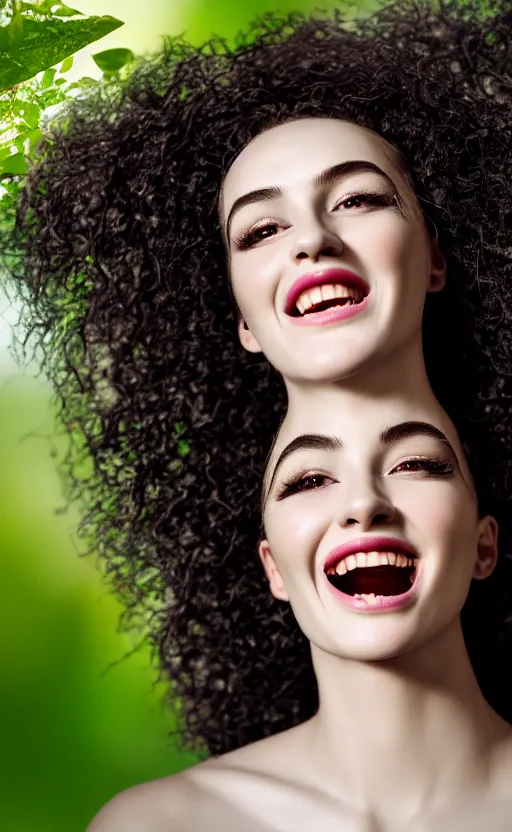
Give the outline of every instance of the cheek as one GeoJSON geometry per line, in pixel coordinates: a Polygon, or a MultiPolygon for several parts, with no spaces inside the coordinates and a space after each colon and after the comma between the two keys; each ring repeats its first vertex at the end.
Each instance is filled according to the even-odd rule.
{"type": "Polygon", "coordinates": [[[353,246],[361,255],[363,261],[368,263],[375,274],[386,272],[397,276],[401,284],[410,283],[412,288],[424,294],[426,290],[429,271],[429,252],[424,235],[415,225],[389,214],[384,218],[375,216],[375,221],[366,225],[362,222],[357,230],[358,241],[353,240],[353,246]],[[425,281],[420,279],[424,273],[425,281]],[[371,247],[367,244],[371,240],[371,247]]]}
{"type": "Polygon", "coordinates": [[[429,571],[434,585],[439,591],[437,602],[446,608],[459,613],[467,597],[477,555],[477,528],[476,511],[468,496],[464,500],[462,496],[447,495],[445,499],[434,498],[425,501],[425,514],[428,519],[428,528],[425,533],[429,535],[428,542],[433,554],[429,571]]]}
{"type": "Polygon", "coordinates": [[[431,487],[428,483],[422,488],[415,489],[411,487],[407,495],[404,490],[399,504],[404,514],[419,529],[422,540],[435,551],[447,554],[450,558],[459,557],[470,559],[476,544],[476,509],[468,494],[448,483],[432,482],[431,487]]]}
{"type": "Polygon", "coordinates": [[[321,499],[319,495],[311,495],[304,498],[290,499],[287,506],[283,503],[275,510],[270,510],[265,519],[265,527],[271,552],[283,576],[286,574],[297,575],[297,567],[312,569],[318,547],[329,525],[329,520],[326,516],[325,503],[322,512],[321,499]]]}
{"type": "Polygon", "coordinates": [[[230,273],[232,288],[238,304],[244,316],[246,312],[250,315],[251,310],[272,298],[276,287],[277,259],[276,246],[271,252],[269,246],[262,246],[251,251],[236,255],[232,258],[230,273]]]}

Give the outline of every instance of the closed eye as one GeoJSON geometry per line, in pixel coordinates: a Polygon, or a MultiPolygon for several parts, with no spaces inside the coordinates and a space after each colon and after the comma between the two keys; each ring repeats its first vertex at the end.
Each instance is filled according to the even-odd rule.
{"type": "Polygon", "coordinates": [[[298,478],[295,478],[282,484],[276,496],[276,500],[281,500],[291,495],[319,489],[325,487],[328,483],[333,481],[331,477],[323,474],[309,474],[298,478]]]}
{"type": "Polygon", "coordinates": [[[334,207],[333,212],[342,207],[348,210],[352,211],[356,209],[367,207],[384,207],[397,206],[396,196],[380,192],[362,192],[344,196],[334,207]]]}
{"type": "Polygon", "coordinates": [[[429,458],[415,458],[405,460],[394,467],[390,473],[410,473],[414,474],[419,473],[426,473],[435,476],[445,476],[452,475],[454,471],[453,467],[449,461],[429,458]]]}

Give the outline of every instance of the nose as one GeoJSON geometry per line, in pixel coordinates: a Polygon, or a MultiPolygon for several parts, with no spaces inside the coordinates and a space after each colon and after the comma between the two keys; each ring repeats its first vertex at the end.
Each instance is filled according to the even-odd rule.
{"type": "Polygon", "coordinates": [[[338,522],[344,528],[356,527],[363,531],[368,531],[377,526],[390,523],[396,517],[396,510],[387,496],[376,488],[374,483],[368,482],[355,487],[352,483],[349,489],[347,498],[343,502],[343,507],[339,513],[338,522]]]}
{"type": "Polygon", "coordinates": [[[293,242],[292,254],[292,258],[295,262],[307,259],[317,260],[323,257],[335,257],[340,255],[343,251],[343,245],[342,241],[336,233],[327,227],[316,217],[310,217],[299,228],[293,242]]]}

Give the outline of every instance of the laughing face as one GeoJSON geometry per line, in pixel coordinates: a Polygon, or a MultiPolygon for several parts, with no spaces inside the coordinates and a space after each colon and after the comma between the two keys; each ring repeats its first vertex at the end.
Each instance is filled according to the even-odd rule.
{"type": "Polygon", "coordinates": [[[419,648],[460,624],[460,614],[472,579],[488,577],[496,563],[496,524],[492,517],[479,518],[472,483],[455,430],[445,414],[427,414],[419,408],[404,413],[404,407],[369,403],[363,411],[355,401],[352,410],[346,405],[340,410],[307,412],[288,425],[276,441],[267,470],[263,514],[266,536],[259,551],[274,596],[290,603],[299,624],[315,650],[354,659],[370,661],[393,658],[419,648]]]}
{"type": "Polygon", "coordinates": [[[400,349],[409,350],[414,342],[421,343],[421,321],[426,292],[441,289],[445,279],[445,261],[427,232],[421,211],[395,150],[376,134],[362,127],[340,120],[307,118],[286,123],[260,134],[241,152],[226,175],[221,196],[221,221],[226,242],[233,290],[242,316],[239,332],[242,344],[250,351],[263,351],[270,362],[287,380],[331,382],[349,377],[363,370],[368,363],[385,362],[400,349]]]}

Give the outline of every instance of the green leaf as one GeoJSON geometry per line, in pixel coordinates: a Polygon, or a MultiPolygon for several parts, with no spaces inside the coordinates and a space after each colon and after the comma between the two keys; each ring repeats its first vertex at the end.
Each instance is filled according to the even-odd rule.
{"type": "Polygon", "coordinates": [[[184,439],[179,439],[177,445],[177,452],[179,457],[184,457],[189,454],[190,450],[190,446],[184,439]]]}
{"type": "Polygon", "coordinates": [[[91,17],[82,20],[64,20],[56,18],[38,19],[25,17],[19,26],[19,17],[0,29],[0,89],[8,89],[32,77],[41,71],[53,66],[89,44],[98,40],[123,25],[122,21],[109,16],[91,17]]]}
{"type": "Polygon", "coordinates": [[[41,88],[47,88],[52,86],[56,72],[56,69],[46,69],[42,77],[41,84],[41,88]]]}
{"type": "Polygon", "coordinates": [[[64,60],[60,67],[60,68],[59,72],[63,74],[67,72],[72,68],[74,60],[72,56],[70,56],[64,60]]]}
{"type": "Polygon", "coordinates": [[[42,136],[42,129],[35,129],[29,133],[27,137],[29,140],[30,145],[30,149],[33,149],[42,136]]]}
{"type": "Polygon", "coordinates": [[[93,59],[102,72],[116,72],[129,62],[133,60],[134,56],[132,50],[125,48],[115,48],[91,55],[93,59]]]}
{"type": "Polygon", "coordinates": [[[24,154],[24,148],[25,134],[20,134],[13,140],[12,144],[19,152],[20,153],[24,154]]]}
{"type": "Polygon", "coordinates": [[[53,14],[60,17],[68,17],[79,16],[77,15],[83,16],[83,13],[77,10],[73,9],[69,7],[62,3],[58,8],[53,11],[53,14]]]}
{"type": "Polygon", "coordinates": [[[28,168],[25,157],[23,153],[17,153],[12,155],[3,161],[0,167],[0,176],[7,174],[24,174],[27,172],[28,168]]]}
{"type": "MultiPolygon", "coordinates": [[[[9,145],[5,149],[9,152],[4,155],[8,157],[12,146],[16,147],[20,154],[24,154],[30,152],[35,146],[42,136],[42,131],[39,129],[32,130],[28,129],[21,130],[13,140],[12,138],[9,145]]],[[[20,163],[16,162],[17,166],[20,163]]]]}
{"type": "Polygon", "coordinates": [[[35,2],[21,2],[20,7],[23,12],[29,10],[38,14],[48,16],[52,15],[62,17],[83,16],[82,13],[67,6],[58,0],[35,0],[35,2]]]}
{"type": "Polygon", "coordinates": [[[23,117],[28,126],[34,129],[38,127],[40,116],[40,108],[36,105],[28,101],[18,99],[13,106],[13,110],[19,115],[23,117]]]}

